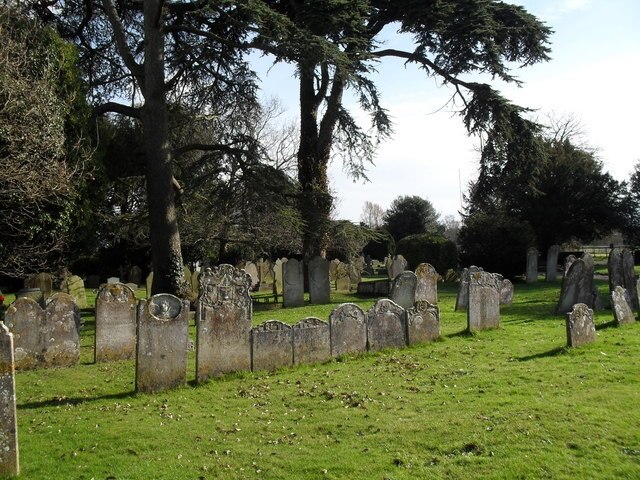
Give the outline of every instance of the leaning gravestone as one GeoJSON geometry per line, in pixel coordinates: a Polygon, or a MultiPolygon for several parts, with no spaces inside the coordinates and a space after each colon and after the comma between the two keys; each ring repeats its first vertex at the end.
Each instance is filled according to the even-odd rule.
{"type": "Polygon", "coordinates": [[[507,279],[503,279],[501,284],[500,295],[500,304],[506,305],[510,305],[513,303],[514,287],[511,281],[507,279]]]}
{"type": "Polygon", "coordinates": [[[77,275],[73,275],[66,278],[61,284],[60,289],[61,291],[70,295],[73,297],[79,309],[87,308],[86,293],[83,280],[77,275]]]}
{"type": "Polygon", "coordinates": [[[620,286],[627,290],[630,302],[630,307],[635,310],[638,310],[638,296],[636,292],[636,280],[634,268],[634,260],[632,251],[627,248],[615,248],[610,251],[608,262],[609,282],[610,291],[613,292],[616,286],[620,286]]]}
{"type": "Polygon", "coordinates": [[[406,346],[406,311],[400,306],[388,299],[380,299],[366,312],[367,326],[367,342],[369,351],[377,351],[386,348],[400,348],[406,346]]]}
{"type": "Polygon", "coordinates": [[[611,303],[615,321],[618,326],[635,322],[632,310],[629,303],[629,297],[627,292],[622,286],[617,286],[611,293],[611,303]]]}
{"type": "Polygon", "coordinates": [[[469,302],[467,312],[467,327],[468,331],[474,331],[492,328],[498,328],[500,325],[500,292],[502,284],[502,276],[482,271],[478,271],[471,274],[469,281],[469,302]]]}
{"type": "Polygon", "coordinates": [[[593,283],[593,279],[594,265],[592,257],[588,254],[584,254],[581,258],[577,259],[571,263],[563,279],[560,296],[556,309],[556,314],[565,314],[571,311],[574,305],[578,303],[584,303],[590,308],[594,308],[593,283]]]}
{"type": "Polygon", "coordinates": [[[440,336],[440,316],[438,307],[426,301],[416,301],[414,305],[407,311],[407,343],[410,345],[434,341],[440,336]]]}
{"type": "Polygon", "coordinates": [[[455,311],[465,310],[468,308],[469,296],[469,285],[471,274],[484,271],[481,267],[473,266],[468,267],[470,268],[464,268],[460,277],[460,282],[459,287],[456,298],[455,311]]]}
{"type": "Polygon", "coordinates": [[[344,263],[341,262],[337,267],[336,278],[336,290],[343,292],[350,292],[351,279],[349,273],[348,266],[344,263]]]}
{"type": "Polygon", "coordinates": [[[138,305],[137,314],[137,342],[135,387],[137,392],[154,392],[169,389],[186,383],[187,362],[189,302],[168,294],[157,294],[146,300],[141,300],[138,305]]]}
{"type": "Polygon", "coordinates": [[[545,281],[550,282],[556,281],[557,275],[557,271],[558,257],[560,249],[559,245],[553,245],[548,248],[546,262],[546,266],[545,281]]]}
{"type": "Polygon", "coordinates": [[[283,307],[299,307],[304,305],[304,283],[303,262],[293,258],[283,264],[283,307]]]}
{"type": "Polygon", "coordinates": [[[129,359],[134,358],[136,346],[136,300],[134,291],[129,287],[120,283],[103,285],[96,296],[95,320],[94,359],[96,363],[129,359]]]}
{"type": "Polygon", "coordinates": [[[594,342],[596,338],[596,333],[593,315],[593,310],[583,303],[574,304],[572,311],[566,314],[566,322],[567,344],[570,347],[575,347],[594,342]]]}
{"type": "Polygon", "coordinates": [[[304,319],[293,325],[292,329],[293,351],[293,365],[309,364],[325,362],[331,358],[330,333],[330,329],[329,324],[317,318],[311,317],[304,319]]]}
{"type": "Polygon", "coordinates": [[[417,282],[415,293],[415,301],[425,301],[435,305],[438,301],[437,294],[437,285],[438,275],[434,267],[428,263],[420,263],[415,271],[417,282]]]}
{"type": "Polygon", "coordinates": [[[251,289],[253,290],[258,284],[259,286],[260,280],[258,274],[258,270],[256,266],[253,262],[248,262],[244,267],[244,271],[251,276],[251,289]]]}
{"type": "Polygon", "coordinates": [[[367,347],[367,331],[365,314],[358,305],[351,303],[346,303],[339,306],[331,312],[329,320],[330,324],[331,346],[331,353],[334,357],[346,354],[365,352],[367,347]]]}
{"type": "Polygon", "coordinates": [[[316,255],[308,264],[309,293],[310,303],[313,304],[326,304],[330,303],[330,277],[329,272],[330,266],[330,262],[324,258],[316,255]]]}
{"type": "Polygon", "coordinates": [[[200,383],[211,377],[238,371],[247,371],[251,369],[251,334],[252,302],[249,294],[252,280],[248,274],[230,265],[221,265],[212,269],[207,269],[200,277],[200,293],[196,310],[196,327],[197,331],[196,350],[196,379],[200,383]]]}
{"type": "Polygon", "coordinates": [[[137,285],[140,285],[142,280],[142,272],[141,268],[136,265],[134,265],[129,269],[128,273],[127,278],[128,283],[133,283],[137,285]]]}
{"type": "Polygon", "coordinates": [[[7,327],[0,322],[0,477],[11,477],[19,474],[19,456],[18,443],[15,380],[14,348],[12,335],[7,327]]]}
{"type": "Polygon", "coordinates": [[[257,326],[252,329],[252,371],[271,370],[285,366],[292,366],[293,362],[293,353],[292,330],[291,326],[279,321],[273,320],[269,320],[257,326]]]}
{"type": "Polygon", "coordinates": [[[531,247],[527,250],[526,265],[526,283],[533,283],[537,282],[538,268],[538,251],[535,247],[531,247]]]}
{"type": "Polygon", "coordinates": [[[415,302],[417,279],[416,274],[410,271],[404,271],[396,277],[393,281],[390,294],[390,300],[399,305],[405,309],[411,308],[415,302]]]}
{"type": "Polygon", "coordinates": [[[563,279],[567,274],[571,266],[577,259],[576,255],[570,254],[565,259],[563,267],[563,279]]]}
{"type": "Polygon", "coordinates": [[[17,370],[24,370],[37,367],[39,363],[39,356],[41,352],[40,331],[45,321],[45,312],[41,307],[34,299],[27,297],[18,298],[10,305],[5,313],[5,318],[4,323],[9,328],[13,335],[15,352],[15,365],[17,370]]]}

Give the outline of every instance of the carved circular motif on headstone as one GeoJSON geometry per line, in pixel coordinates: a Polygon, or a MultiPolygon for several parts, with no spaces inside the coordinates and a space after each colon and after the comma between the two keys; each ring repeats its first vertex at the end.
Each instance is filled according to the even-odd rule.
{"type": "Polygon", "coordinates": [[[176,318],[180,313],[182,309],[182,302],[176,297],[169,294],[159,294],[154,296],[149,300],[148,307],[149,313],[154,317],[161,320],[170,320],[176,318]]]}

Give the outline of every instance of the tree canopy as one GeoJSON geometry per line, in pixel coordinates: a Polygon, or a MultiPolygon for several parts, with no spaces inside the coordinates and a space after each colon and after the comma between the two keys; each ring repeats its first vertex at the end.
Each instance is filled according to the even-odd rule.
{"type": "Polygon", "coordinates": [[[439,220],[439,216],[432,204],[426,199],[416,196],[398,196],[391,204],[391,205],[384,215],[384,228],[392,235],[396,242],[409,235],[431,233],[436,233],[440,230],[439,220]]]}

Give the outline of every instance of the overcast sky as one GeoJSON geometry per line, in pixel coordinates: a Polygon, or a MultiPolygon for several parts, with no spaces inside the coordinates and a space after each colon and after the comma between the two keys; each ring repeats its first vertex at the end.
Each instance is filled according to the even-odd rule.
{"type": "MultiPolygon", "coordinates": [[[[515,71],[524,84],[521,88],[501,84],[498,89],[517,104],[535,109],[537,117],[570,115],[580,120],[590,145],[597,148],[606,170],[619,180],[624,180],[640,157],[639,135],[640,91],[637,85],[640,78],[640,2],[633,0],[541,0],[513,2],[522,5],[553,29],[551,61],[515,71]]],[[[374,165],[370,165],[367,172],[370,182],[353,182],[343,171],[339,160],[329,167],[332,187],[338,198],[336,217],[359,221],[365,200],[377,203],[385,209],[398,195],[416,195],[429,199],[442,215],[456,215],[461,208],[461,196],[469,182],[475,179],[478,165],[477,139],[468,137],[459,116],[447,104],[452,92],[424,76],[417,68],[404,66],[403,62],[389,58],[379,66],[376,80],[380,88],[383,103],[393,117],[395,134],[380,147],[374,165]]],[[[279,97],[288,108],[287,116],[297,117],[297,84],[289,66],[277,65],[261,73],[263,95],[279,97]]],[[[402,46],[402,40],[389,31],[387,47],[402,46]]],[[[271,65],[266,59],[258,63],[258,69],[271,65]]]]}

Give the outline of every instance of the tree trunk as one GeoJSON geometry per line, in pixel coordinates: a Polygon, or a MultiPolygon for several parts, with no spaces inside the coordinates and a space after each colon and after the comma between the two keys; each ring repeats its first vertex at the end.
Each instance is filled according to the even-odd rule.
{"type": "Polygon", "coordinates": [[[162,29],[161,0],[144,0],[145,53],[144,70],[145,75],[144,88],[145,103],[142,114],[146,167],[147,196],[148,200],[153,276],[152,294],[167,293],[181,296],[183,283],[183,267],[175,204],[175,193],[173,187],[173,168],[168,139],[168,132],[164,72],[164,41],[162,29]]]}

